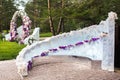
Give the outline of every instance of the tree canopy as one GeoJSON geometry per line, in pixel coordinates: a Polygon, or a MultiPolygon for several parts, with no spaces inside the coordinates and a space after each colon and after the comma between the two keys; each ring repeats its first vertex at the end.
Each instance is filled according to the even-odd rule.
{"type": "MultiPolygon", "coordinates": [[[[120,14],[120,0],[49,0],[50,2],[50,11],[54,29],[57,34],[57,32],[59,28],[61,32],[66,32],[72,30],[86,27],[93,24],[98,24],[101,20],[105,20],[107,18],[108,12],[113,11],[117,13],[119,18],[120,17],[119,12],[120,14]]],[[[49,16],[48,5],[48,0],[29,0],[25,7],[25,10],[31,19],[32,20],[32,24],[33,28],[35,27],[39,27],[41,28],[41,32],[50,32],[49,16]]],[[[16,8],[14,5],[14,0],[0,0],[0,31],[3,29],[9,29],[9,24],[12,17],[12,16],[17,9],[16,8]]],[[[116,25],[119,26],[120,26],[120,19],[118,19],[116,25]]],[[[18,25],[22,22],[18,21],[18,25]]]]}
{"type": "MultiPolygon", "coordinates": [[[[76,29],[85,27],[93,24],[97,24],[102,20],[106,19],[108,14],[108,12],[113,11],[117,13],[118,15],[120,12],[119,8],[120,6],[120,0],[75,0],[64,0],[64,8],[61,8],[61,2],[62,0],[54,0],[50,0],[51,8],[51,15],[53,20],[53,24],[56,30],[57,26],[58,28],[59,19],[61,15],[64,17],[64,31],[68,31],[76,29]],[[60,12],[62,11],[63,13],[60,12]]],[[[49,26],[48,11],[47,4],[47,0],[33,0],[26,5],[26,9],[25,9],[35,23],[33,24],[37,24],[38,28],[40,25],[40,27],[43,32],[47,32],[50,31],[49,26]]],[[[118,21],[117,25],[120,25],[119,20],[116,21],[118,21]]]]}
{"type": "Polygon", "coordinates": [[[14,5],[14,0],[0,0],[0,32],[3,30],[8,30],[9,28],[10,21],[12,17],[12,16],[17,9],[16,8],[14,5]]]}

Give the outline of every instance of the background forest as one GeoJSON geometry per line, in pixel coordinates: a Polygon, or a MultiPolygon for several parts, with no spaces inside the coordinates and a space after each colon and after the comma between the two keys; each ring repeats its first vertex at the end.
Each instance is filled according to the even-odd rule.
{"type": "MultiPolygon", "coordinates": [[[[32,28],[39,27],[40,27],[41,31],[41,32],[45,33],[46,32],[50,32],[50,30],[53,34],[54,35],[58,34],[61,32],[67,32],[71,30],[74,30],[86,27],[90,25],[97,24],[102,20],[104,20],[107,18],[108,12],[113,11],[117,13],[118,14],[118,18],[120,17],[120,0],[29,0],[27,4],[25,5],[25,4],[22,0],[21,2],[25,7],[25,10],[30,18],[31,18],[32,22],[32,28]]],[[[10,21],[15,11],[18,10],[17,7],[19,5],[15,5],[15,1],[13,0],[0,0],[0,32],[4,31],[2,30],[7,30],[7,32],[9,31],[9,27],[10,21]]],[[[19,26],[23,23],[22,22],[21,18],[18,18],[17,23],[18,27],[19,26]]],[[[116,24],[116,26],[120,26],[120,19],[118,19],[116,24]]]]}

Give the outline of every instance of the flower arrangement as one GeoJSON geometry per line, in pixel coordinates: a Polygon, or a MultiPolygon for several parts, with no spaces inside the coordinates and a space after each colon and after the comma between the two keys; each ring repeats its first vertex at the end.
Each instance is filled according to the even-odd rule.
{"type": "Polygon", "coordinates": [[[47,56],[49,52],[45,51],[47,52],[43,52],[42,51],[41,56],[47,56]]]}
{"type": "Polygon", "coordinates": [[[59,50],[56,48],[53,49],[49,49],[49,51],[55,52],[59,50]]]}
{"type": "MultiPolygon", "coordinates": [[[[20,36],[20,42],[18,43],[23,43],[23,40],[27,37],[29,36],[31,27],[31,20],[30,19],[26,14],[22,15],[23,11],[16,11],[18,12],[14,12],[16,13],[14,14],[12,19],[10,23],[10,34],[11,38],[10,41],[14,41],[19,39],[16,38],[19,38],[17,30],[17,26],[16,21],[17,16],[21,16],[23,23],[22,27],[22,31],[23,33],[21,38],[20,36]]],[[[24,11],[24,13],[25,13],[25,12],[24,11]]]]}
{"type": "Polygon", "coordinates": [[[81,42],[79,42],[75,44],[76,46],[83,45],[85,43],[81,42]]]}
{"type": "Polygon", "coordinates": [[[28,61],[28,66],[27,67],[28,71],[32,69],[32,61],[28,61]]]}

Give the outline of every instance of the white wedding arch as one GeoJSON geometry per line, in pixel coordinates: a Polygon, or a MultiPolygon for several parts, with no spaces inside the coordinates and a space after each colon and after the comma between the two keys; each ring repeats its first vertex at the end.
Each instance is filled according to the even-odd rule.
{"type": "Polygon", "coordinates": [[[31,25],[31,21],[29,17],[28,16],[25,11],[21,10],[20,11],[16,11],[14,14],[10,23],[10,41],[13,41],[19,38],[21,43],[22,42],[23,42],[25,38],[27,38],[30,34],[31,25]],[[17,17],[21,17],[22,19],[22,32],[21,30],[18,34],[17,28],[17,24],[16,23],[17,17]]]}
{"type": "Polygon", "coordinates": [[[30,36],[31,28],[31,22],[32,22],[25,11],[21,10],[17,11],[14,13],[14,14],[10,23],[10,33],[9,33],[5,35],[5,39],[9,41],[15,41],[16,40],[20,43],[26,44],[29,45],[32,43],[37,42],[35,41],[39,41],[39,36],[40,32],[39,34],[40,29],[41,28],[37,27],[34,29],[32,34],[30,36]],[[18,17],[20,17],[22,20],[22,24],[19,28],[16,23],[16,22],[18,17]],[[33,41],[30,41],[31,40],[33,41]]]}
{"type": "Polygon", "coordinates": [[[110,71],[114,71],[114,41],[115,23],[115,19],[117,19],[117,14],[113,12],[111,12],[108,14],[108,18],[104,21],[101,21],[100,24],[96,25],[93,25],[83,29],[69,32],[70,33],[65,33],[55,36],[49,38],[42,41],[36,42],[38,43],[34,43],[31,45],[26,47],[19,52],[19,54],[16,59],[16,65],[18,69],[18,73],[22,76],[26,76],[28,75],[28,71],[32,68],[32,59],[38,57],[53,55],[67,55],[80,56],[87,57],[93,60],[100,60],[101,62],[101,69],[110,71]]]}

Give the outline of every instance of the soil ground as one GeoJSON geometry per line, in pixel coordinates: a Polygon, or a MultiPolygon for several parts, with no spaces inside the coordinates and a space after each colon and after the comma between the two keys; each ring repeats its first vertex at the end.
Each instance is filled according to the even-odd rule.
{"type": "MultiPolygon", "coordinates": [[[[29,75],[26,77],[24,77],[24,80],[120,80],[120,71],[118,70],[114,72],[105,71],[100,69],[100,61],[93,61],[87,58],[80,57],[64,56],[50,56],[48,57],[40,57],[33,59],[33,67],[31,71],[29,71],[29,75]]],[[[15,64],[15,60],[8,60],[6,61],[0,61],[0,80],[21,80],[19,75],[17,73],[17,69],[15,64]]]]}

